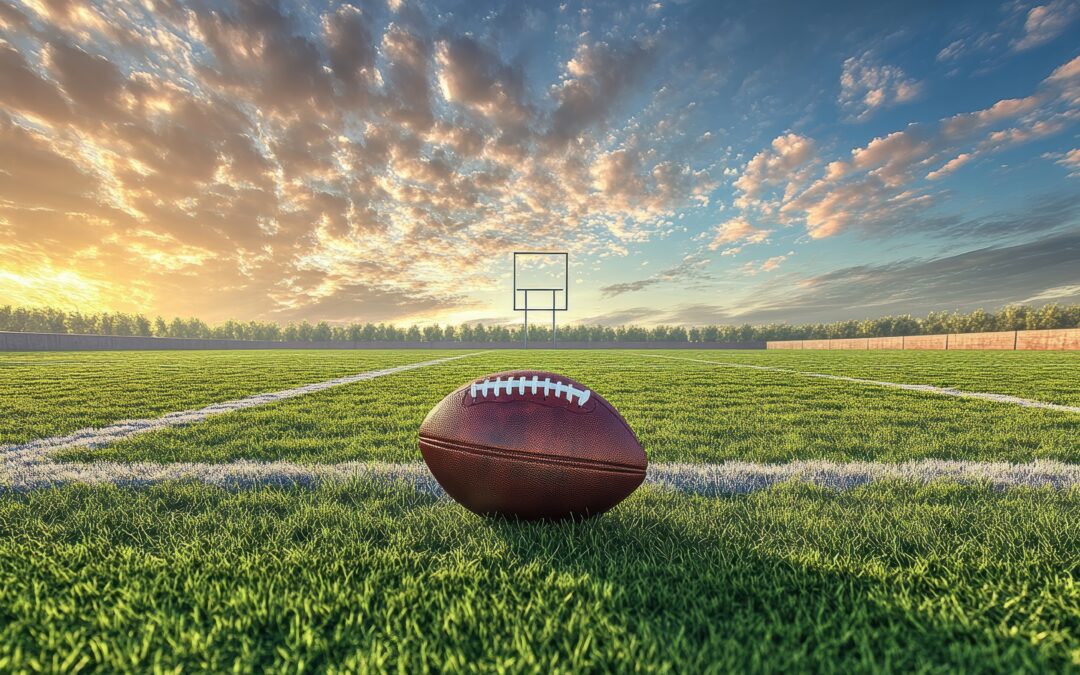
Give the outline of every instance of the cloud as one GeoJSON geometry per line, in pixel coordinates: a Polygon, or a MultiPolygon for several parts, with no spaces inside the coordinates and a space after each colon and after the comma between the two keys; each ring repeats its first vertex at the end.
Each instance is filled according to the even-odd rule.
{"type": "Polygon", "coordinates": [[[69,118],[71,113],[68,102],[61,94],[58,87],[34,71],[24,57],[11,45],[0,43],[0,98],[10,110],[51,122],[61,122],[69,118]]]}
{"type": "Polygon", "coordinates": [[[943,121],[941,131],[944,137],[948,139],[959,139],[975,131],[1005,120],[1012,119],[1036,109],[1041,101],[1041,97],[1033,95],[1028,97],[999,100],[988,108],[970,113],[963,113],[952,116],[943,121]]]}
{"type": "Polygon", "coordinates": [[[564,144],[574,140],[584,131],[604,121],[611,109],[630,86],[640,80],[653,61],[654,45],[641,41],[630,41],[620,44],[600,42],[581,42],[572,58],[565,65],[565,79],[554,88],[553,96],[557,105],[551,116],[551,126],[547,136],[555,143],[564,144]]]}
{"type": "Polygon", "coordinates": [[[1058,286],[1046,289],[1022,301],[1024,304],[1033,303],[1043,303],[1051,300],[1060,302],[1070,298],[1080,298],[1080,284],[1069,284],[1071,285],[1058,286]]]}
{"type": "Polygon", "coordinates": [[[940,62],[945,62],[955,60],[961,56],[965,50],[965,41],[962,39],[957,39],[952,42],[940,50],[936,56],[936,60],[940,62]]]}
{"type": "Polygon", "coordinates": [[[629,293],[637,292],[657,285],[676,282],[683,283],[691,282],[697,283],[710,278],[709,273],[705,270],[711,261],[698,255],[691,254],[687,256],[677,265],[667,269],[647,278],[603,286],[599,288],[602,297],[610,298],[629,293]]]}
{"type": "Polygon", "coordinates": [[[494,121],[503,129],[521,126],[529,123],[532,113],[524,99],[524,74],[520,69],[504,64],[493,51],[468,36],[439,41],[436,52],[436,58],[439,65],[438,81],[445,99],[465,106],[494,121]]]}
{"type": "Polygon", "coordinates": [[[743,208],[751,205],[762,206],[760,198],[765,189],[783,182],[790,182],[792,178],[802,175],[801,170],[809,166],[815,157],[815,142],[811,139],[795,133],[787,133],[775,138],[771,144],[771,149],[762,150],[749,161],[734,185],[741,193],[735,204],[743,208]]]}
{"type": "Polygon", "coordinates": [[[213,61],[197,67],[199,77],[233,94],[242,96],[265,109],[286,115],[301,109],[311,112],[328,109],[333,92],[331,80],[323,65],[318,46],[312,40],[302,36],[302,30],[278,3],[264,3],[253,0],[240,0],[233,4],[234,12],[212,10],[193,12],[195,35],[213,56],[213,61]]]}
{"type": "Polygon", "coordinates": [[[33,271],[67,268],[73,297],[88,297],[108,308],[222,318],[407,319],[467,309],[500,287],[499,270],[475,261],[496,259],[523,245],[566,248],[588,261],[626,254],[631,246],[670,234],[675,213],[707,204],[714,185],[705,162],[692,163],[674,142],[678,129],[641,130],[642,89],[657,54],[656,35],[610,30],[600,39],[582,31],[554,79],[489,32],[465,32],[454,17],[431,14],[422,6],[334,3],[329,9],[247,0],[220,5],[176,0],[149,9],[136,3],[35,4],[33,23],[16,9],[0,7],[0,34],[19,30],[18,39],[0,42],[0,265],[23,279],[39,279],[42,302],[63,291],[33,271]]]}
{"type": "Polygon", "coordinates": [[[1068,151],[1057,158],[1056,163],[1069,169],[1069,177],[1075,177],[1080,176],[1080,148],[1076,148],[1068,151]]]}
{"type": "Polygon", "coordinates": [[[970,161],[972,158],[972,153],[962,153],[947,162],[940,168],[929,173],[925,176],[929,180],[936,180],[942,178],[951,173],[970,161]]]}
{"type": "Polygon", "coordinates": [[[325,44],[329,57],[329,65],[335,77],[339,80],[349,93],[354,95],[364,93],[377,82],[376,53],[370,14],[347,4],[340,6],[335,12],[323,16],[322,23],[325,44]]]}
{"type": "Polygon", "coordinates": [[[1080,233],[1071,232],[1010,246],[982,248],[939,258],[903,260],[887,264],[850,266],[794,282],[788,277],[777,277],[758,289],[751,300],[742,306],[721,308],[737,320],[751,322],[794,322],[848,320],[899,313],[920,314],[945,308],[969,310],[979,307],[996,307],[1029,299],[1049,289],[1076,285],[1075,265],[1080,256],[1080,233]]]}
{"type": "Polygon", "coordinates": [[[1080,4],[1073,0],[1056,0],[1045,5],[1036,6],[1029,10],[1026,16],[1023,29],[1023,35],[1012,42],[1013,49],[1017,51],[1023,51],[1049,42],[1064,32],[1080,12],[1080,4]]]}
{"type": "Polygon", "coordinates": [[[746,245],[767,242],[772,231],[753,227],[744,217],[737,217],[729,220],[715,227],[713,231],[713,237],[707,246],[711,250],[716,250],[726,246],[721,255],[734,255],[741,251],[746,245]],[[741,245],[731,246],[738,243],[741,245]]]}
{"type": "Polygon", "coordinates": [[[1051,75],[1044,81],[1049,87],[1058,89],[1062,100],[1074,107],[1080,106],[1080,55],[1055,69],[1051,75]]]}
{"type": "Polygon", "coordinates": [[[772,272],[779,268],[781,264],[791,256],[794,252],[790,250],[787,254],[770,257],[764,261],[756,262],[748,262],[738,269],[745,275],[753,276],[763,272],[772,272]]]}
{"type": "MultiPolygon", "coordinates": [[[[977,21],[960,21],[956,28],[961,35],[937,52],[936,60],[940,63],[955,64],[965,58],[979,55],[982,61],[976,74],[984,74],[1002,66],[1008,58],[1016,54],[1048,43],[1064,33],[1080,13],[1080,4],[1075,0],[1053,0],[1044,4],[1031,7],[1029,2],[1009,2],[999,5],[999,10],[1005,14],[996,27],[976,32],[977,21]]],[[[960,74],[958,68],[948,72],[950,76],[960,74]]]]}
{"type": "Polygon", "coordinates": [[[768,259],[761,265],[760,270],[764,272],[772,271],[778,268],[782,262],[786,260],[793,253],[789,252],[788,254],[772,257],[768,259]]]}
{"type": "Polygon", "coordinates": [[[968,241],[978,238],[1002,239],[1043,235],[1080,226],[1080,195],[1069,193],[1046,193],[1033,196],[1014,210],[983,217],[965,219],[956,215],[911,221],[911,229],[924,231],[932,236],[944,239],[968,241]]]}
{"type": "Polygon", "coordinates": [[[390,119],[414,130],[422,131],[431,127],[434,122],[430,81],[430,58],[432,46],[422,36],[412,33],[403,26],[391,24],[383,35],[382,50],[386,55],[389,63],[386,77],[390,94],[387,98],[390,119]]]}
{"type": "Polygon", "coordinates": [[[923,219],[920,213],[940,195],[932,185],[980,157],[1059,133],[1080,119],[1080,56],[1056,68],[1028,97],[1003,99],[984,109],[945,118],[934,124],[915,124],[873,139],[863,146],[852,149],[849,157],[826,161],[815,153],[813,140],[789,132],[774,139],[772,147],[756,154],[746,165],[734,185],[737,191],[733,204],[745,214],[757,212],[762,217],[772,217],[787,225],[801,224],[812,239],[831,237],[855,226],[865,231],[882,232],[923,219]]]}
{"type": "Polygon", "coordinates": [[[643,323],[648,324],[656,323],[662,313],[654,307],[642,307],[638,306],[584,317],[579,322],[584,325],[618,326],[643,323]]]}
{"type": "Polygon", "coordinates": [[[839,104],[852,118],[860,121],[868,118],[879,109],[915,100],[921,93],[923,86],[920,82],[910,78],[898,67],[878,63],[872,52],[866,52],[859,56],[847,58],[844,62],[840,80],[841,90],[839,97],[839,104]]]}

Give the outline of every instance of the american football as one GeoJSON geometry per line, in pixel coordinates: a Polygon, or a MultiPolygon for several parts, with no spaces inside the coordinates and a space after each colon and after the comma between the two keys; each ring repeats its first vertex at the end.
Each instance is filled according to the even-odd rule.
{"type": "Polygon", "coordinates": [[[462,386],[434,407],[421,424],[419,445],[425,462],[440,484],[452,498],[470,510],[481,515],[499,515],[529,520],[595,516],[608,510],[632,493],[644,480],[648,459],[636,436],[616,409],[598,394],[570,378],[547,372],[526,370],[496,373],[462,386]]]}

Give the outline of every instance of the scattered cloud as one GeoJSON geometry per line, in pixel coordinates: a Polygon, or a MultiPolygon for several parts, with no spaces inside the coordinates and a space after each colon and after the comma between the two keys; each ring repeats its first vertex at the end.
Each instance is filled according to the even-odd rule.
{"type": "Polygon", "coordinates": [[[868,119],[879,109],[912,101],[919,97],[923,89],[923,84],[907,76],[900,67],[879,63],[873,53],[866,52],[859,56],[847,58],[844,62],[840,80],[841,90],[838,101],[841,107],[854,119],[860,121],[868,119]]]}
{"type": "Polygon", "coordinates": [[[1023,300],[1022,303],[1040,304],[1049,301],[1061,301],[1065,299],[1080,298],[1080,284],[1069,284],[1071,285],[1058,286],[1046,289],[1037,294],[1023,300]]]}
{"type": "Polygon", "coordinates": [[[789,132],[777,137],[772,141],[770,149],[760,151],[747,164],[734,185],[740,194],[736,201],[736,205],[741,208],[754,206],[769,212],[775,207],[763,201],[761,197],[767,188],[781,184],[790,184],[805,175],[805,171],[814,163],[816,146],[813,140],[795,133],[789,132]]]}
{"type": "MultiPolygon", "coordinates": [[[[37,30],[17,8],[0,12],[0,235],[0,260],[26,280],[67,265],[78,271],[69,279],[73,294],[84,280],[101,306],[200,315],[209,320],[240,317],[406,320],[461,310],[478,300],[459,291],[491,292],[500,282],[497,271],[477,264],[522,245],[566,248],[582,256],[619,255],[670,230],[660,225],[679,211],[706,205],[714,185],[705,163],[688,163],[671,141],[674,131],[633,132],[646,101],[629,100],[656,63],[659,35],[646,29],[577,34],[554,82],[546,81],[481,34],[465,31],[418,6],[336,3],[324,11],[306,6],[241,0],[223,5],[164,3],[154,12],[141,5],[106,4],[74,10],[55,3],[36,6],[37,30]]],[[[43,289],[40,303],[56,295],[43,289]]]]}
{"type": "Polygon", "coordinates": [[[787,254],[770,257],[764,261],[758,262],[748,262],[739,269],[743,274],[752,276],[764,272],[772,272],[779,268],[782,263],[795,253],[790,250],[787,254]]]}
{"type": "Polygon", "coordinates": [[[979,158],[1059,133],[1080,119],[1080,56],[1056,68],[1029,97],[1000,100],[987,108],[942,119],[936,124],[912,124],[903,129],[875,138],[863,146],[852,149],[848,157],[826,162],[815,153],[813,140],[789,132],[774,139],[772,146],[751,158],[734,184],[737,190],[734,205],[745,214],[758,212],[763,217],[774,216],[785,225],[802,224],[812,239],[828,238],[855,226],[867,231],[899,227],[903,223],[919,219],[919,213],[935,202],[934,183],[979,158]]]}
{"type": "Polygon", "coordinates": [[[709,250],[717,250],[723,248],[722,255],[733,255],[739,253],[747,245],[767,242],[772,231],[756,228],[743,217],[737,217],[729,220],[715,227],[712,233],[712,238],[708,245],[709,250]]]}
{"type": "Polygon", "coordinates": [[[1056,157],[1056,163],[1069,169],[1069,177],[1080,177],[1080,148],[1076,148],[1068,151],[1063,154],[1056,157]]]}
{"type": "Polygon", "coordinates": [[[677,282],[682,284],[693,283],[699,283],[710,278],[706,268],[710,264],[710,260],[698,255],[691,254],[687,256],[678,264],[649,277],[628,282],[623,282],[602,286],[599,290],[602,297],[610,298],[629,293],[640,291],[657,285],[677,282]]]}
{"type": "Polygon", "coordinates": [[[793,254],[793,252],[789,252],[788,254],[772,257],[766,260],[761,266],[761,271],[766,272],[772,271],[778,268],[780,264],[793,254]]]}
{"type": "Polygon", "coordinates": [[[1036,47],[1046,43],[1062,34],[1080,13],[1080,4],[1074,0],[1055,0],[1047,4],[1034,7],[1027,12],[1023,27],[1023,34],[1012,42],[1012,47],[1017,51],[1022,51],[1036,47]]]}
{"type": "Polygon", "coordinates": [[[938,169],[932,171],[926,175],[926,179],[931,180],[937,180],[946,176],[970,161],[972,158],[972,153],[962,153],[947,162],[938,169]]]}

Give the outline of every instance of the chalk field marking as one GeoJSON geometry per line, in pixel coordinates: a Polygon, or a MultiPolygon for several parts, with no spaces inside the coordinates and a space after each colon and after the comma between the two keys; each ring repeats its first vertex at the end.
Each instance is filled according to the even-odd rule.
{"type": "Polygon", "coordinates": [[[1008,395],[966,391],[952,388],[918,384],[908,384],[794,370],[786,368],[707,360],[654,354],[650,354],[651,357],[708,364],[733,368],[742,368],[799,375],[805,377],[847,382],[941,395],[984,400],[1000,403],[1075,413],[1080,413],[1080,406],[1072,406],[1039,401],[1008,395]]]}
{"type": "MultiPolygon", "coordinates": [[[[1048,487],[1063,490],[1080,487],[1080,465],[1051,461],[1023,463],[924,460],[893,464],[874,462],[836,462],[814,460],[775,464],[732,461],[713,464],[665,463],[651,465],[645,482],[685,493],[709,496],[747,494],[789,481],[797,481],[842,491],[887,479],[924,483],[936,480],[986,484],[1001,490],[1018,487],[1048,487]]],[[[114,462],[70,463],[45,462],[0,464],[0,493],[6,490],[25,491],[72,483],[146,486],[165,481],[188,480],[227,487],[290,486],[312,486],[323,482],[362,478],[382,483],[406,483],[425,493],[443,498],[447,498],[423,463],[350,462],[333,464],[298,464],[290,462],[258,462],[245,460],[225,463],[118,463],[114,462]]]]}
{"type": "Polygon", "coordinates": [[[165,428],[193,424],[212,416],[267,404],[325,390],[335,387],[373,379],[402,372],[423,368],[481,354],[486,352],[464,354],[351,375],[276,392],[257,394],[236,400],[212,404],[199,409],[169,413],[159,418],[119,421],[104,427],[83,429],[64,436],[50,437],[16,445],[0,446],[0,463],[50,462],[49,455],[59,450],[77,447],[97,448],[133,436],[165,428]]]}

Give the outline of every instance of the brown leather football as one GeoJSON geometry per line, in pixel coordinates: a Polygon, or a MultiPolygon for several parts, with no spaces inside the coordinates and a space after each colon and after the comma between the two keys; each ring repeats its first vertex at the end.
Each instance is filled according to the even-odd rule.
{"type": "Polygon", "coordinates": [[[602,397],[570,378],[546,372],[528,370],[496,373],[465,385],[450,394],[431,410],[420,427],[420,450],[433,475],[450,496],[474,513],[532,519],[556,519],[593,516],[610,509],[634,491],[646,477],[647,457],[637,438],[619,413],[602,397]]]}

